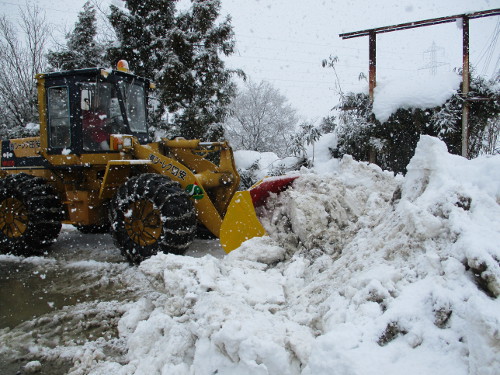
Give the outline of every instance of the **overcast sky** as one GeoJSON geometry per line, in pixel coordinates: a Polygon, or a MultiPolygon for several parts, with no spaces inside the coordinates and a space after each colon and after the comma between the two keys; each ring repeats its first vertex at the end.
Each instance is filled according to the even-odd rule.
{"type": "MultiPolygon", "coordinates": [[[[343,92],[367,90],[367,82],[357,80],[360,73],[368,74],[368,41],[366,37],[344,40],[339,37],[340,33],[489,9],[500,8],[500,0],[344,0],[222,0],[223,13],[231,15],[237,42],[237,53],[227,60],[230,67],[243,69],[253,81],[267,80],[277,87],[304,119],[317,120],[329,114],[329,109],[338,103],[338,82],[343,92]],[[322,68],[321,61],[331,55],[338,56],[337,72],[339,81],[331,69],[322,68]]],[[[462,33],[455,23],[377,35],[377,78],[379,82],[431,74],[429,67],[433,64],[431,50],[435,50],[434,64],[438,65],[437,72],[448,71],[462,65],[462,33]]],[[[470,20],[470,33],[471,63],[478,73],[491,77],[500,67],[500,45],[498,41],[500,25],[500,16],[470,20]]],[[[30,0],[46,10],[48,20],[59,31],[71,29],[86,0],[30,0]]],[[[13,20],[17,19],[17,8],[25,4],[24,0],[0,0],[0,13],[6,14],[13,20]]],[[[117,0],[99,0],[105,5],[117,0]]]]}

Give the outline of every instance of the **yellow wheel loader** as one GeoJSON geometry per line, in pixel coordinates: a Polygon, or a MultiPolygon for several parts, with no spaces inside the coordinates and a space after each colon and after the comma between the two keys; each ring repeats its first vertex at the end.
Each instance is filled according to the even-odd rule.
{"type": "Polygon", "coordinates": [[[83,232],[110,232],[117,246],[129,261],[136,263],[159,252],[183,253],[193,240],[198,222],[219,238],[226,252],[233,250],[247,239],[266,234],[255,213],[255,205],[261,203],[270,192],[278,192],[291,182],[293,178],[271,179],[248,191],[237,192],[240,180],[236,169],[231,148],[226,142],[204,142],[179,138],[151,142],[148,136],[147,111],[149,90],[154,86],[149,80],[133,75],[129,71],[93,68],[36,75],[40,118],[40,137],[5,140],[1,141],[0,178],[0,251],[29,254],[39,251],[55,241],[61,229],[61,223],[74,225],[83,232]],[[209,160],[218,160],[217,165],[209,160]]]}

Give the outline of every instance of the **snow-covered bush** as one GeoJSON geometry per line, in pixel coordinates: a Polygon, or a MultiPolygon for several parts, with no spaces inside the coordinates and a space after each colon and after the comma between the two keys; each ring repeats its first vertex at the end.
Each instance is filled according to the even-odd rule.
{"type": "Polygon", "coordinates": [[[238,150],[240,151],[235,151],[234,156],[237,169],[241,179],[240,185],[240,189],[244,190],[247,189],[260,180],[267,176],[274,176],[283,175],[291,171],[298,170],[300,167],[300,159],[295,157],[279,158],[274,152],[261,152],[246,150],[238,150]]]}
{"type": "MultiPolygon", "coordinates": [[[[459,75],[451,74],[432,81],[419,79],[386,83],[380,83],[375,92],[375,100],[372,106],[367,95],[350,93],[341,98],[341,102],[337,107],[341,112],[339,117],[340,123],[336,130],[338,134],[338,151],[340,155],[349,154],[358,160],[374,161],[383,168],[398,172],[406,172],[406,167],[413,154],[420,135],[425,134],[438,137],[446,143],[451,153],[461,154],[462,108],[463,101],[459,88],[459,75]]],[[[472,77],[470,97],[488,99],[470,102],[469,155],[473,157],[488,151],[495,153],[499,129],[498,125],[500,110],[499,98],[500,92],[498,84],[486,81],[480,77],[472,77]]]]}

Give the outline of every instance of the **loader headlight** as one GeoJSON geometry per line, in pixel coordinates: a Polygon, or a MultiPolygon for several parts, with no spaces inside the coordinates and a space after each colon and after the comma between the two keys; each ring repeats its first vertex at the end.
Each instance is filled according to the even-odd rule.
{"type": "Polygon", "coordinates": [[[124,149],[131,148],[132,146],[132,139],[128,137],[124,137],[123,140],[123,147],[124,149]]]}
{"type": "Polygon", "coordinates": [[[133,145],[133,143],[132,136],[117,135],[113,134],[111,136],[110,149],[116,151],[127,151],[131,149],[133,145]]]}

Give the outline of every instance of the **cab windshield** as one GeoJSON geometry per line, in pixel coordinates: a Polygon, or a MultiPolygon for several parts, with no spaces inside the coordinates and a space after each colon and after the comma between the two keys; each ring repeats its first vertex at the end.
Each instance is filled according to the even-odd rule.
{"type": "Polygon", "coordinates": [[[132,83],[124,81],[119,81],[118,86],[122,96],[129,127],[132,132],[143,133],[147,133],[146,112],[146,101],[144,83],[133,81],[132,83]]]}
{"type": "Polygon", "coordinates": [[[83,148],[88,151],[99,150],[109,150],[109,135],[115,133],[121,133],[126,130],[119,106],[119,100],[114,85],[110,83],[95,81],[97,82],[87,82],[79,84],[80,91],[82,120],[83,142],[83,148]]]}

